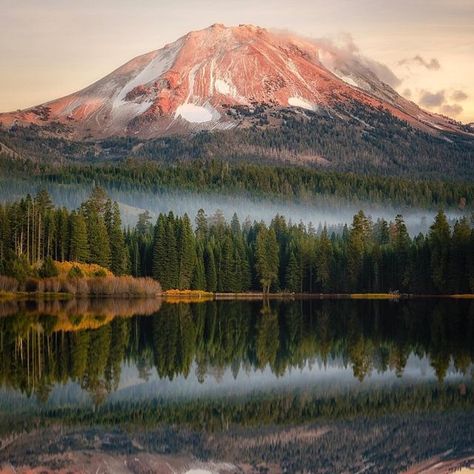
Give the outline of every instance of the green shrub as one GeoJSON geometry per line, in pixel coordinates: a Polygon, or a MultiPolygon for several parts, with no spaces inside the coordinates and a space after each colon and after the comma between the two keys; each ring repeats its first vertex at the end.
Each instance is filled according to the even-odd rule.
{"type": "Polygon", "coordinates": [[[71,278],[83,278],[84,276],[84,274],[81,268],[75,265],[70,269],[70,270],[68,273],[68,277],[71,278]]]}
{"type": "Polygon", "coordinates": [[[56,277],[60,274],[52,258],[49,256],[44,260],[42,265],[39,271],[39,276],[42,278],[47,278],[56,277]]]}

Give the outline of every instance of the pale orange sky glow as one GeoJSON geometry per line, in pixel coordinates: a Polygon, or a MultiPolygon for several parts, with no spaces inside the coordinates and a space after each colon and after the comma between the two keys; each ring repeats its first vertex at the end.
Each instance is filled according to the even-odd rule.
{"type": "Polygon", "coordinates": [[[0,0],[0,111],[16,110],[57,98],[85,87],[135,56],[161,47],[191,30],[204,28],[216,22],[232,25],[250,23],[269,28],[287,29],[314,38],[331,38],[337,41],[354,41],[361,53],[387,65],[398,78],[397,91],[426,108],[465,122],[474,122],[474,0],[334,0],[330,2],[319,0],[261,0],[257,2],[248,0],[178,0],[171,2],[152,0],[83,0],[79,2],[59,0],[0,0]]]}

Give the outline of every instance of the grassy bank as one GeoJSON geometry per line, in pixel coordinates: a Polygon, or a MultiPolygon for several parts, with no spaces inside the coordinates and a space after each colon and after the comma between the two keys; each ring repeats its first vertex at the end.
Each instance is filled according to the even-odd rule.
{"type": "MultiPolygon", "coordinates": [[[[266,294],[261,292],[231,293],[215,293],[198,290],[169,290],[162,292],[159,288],[158,283],[150,279],[127,277],[113,277],[113,282],[108,278],[85,279],[79,283],[71,281],[59,283],[61,288],[72,289],[72,291],[0,291],[0,301],[17,300],[65,300],[77,297],[100,298],[125,298],[158,297],[169,303],[192,303],[212,301],[253,300],[264,300],[331,299],[376,300],[392,300],[426,298],[463,299],[474,299],[474,294],[411,294],[377,293],[300,293],[279,292],[266,294]]],[[[49,286],[47,282],[44,286],[49,286]]]]}
{"type": "Polygon", "coordinates": [[[256,300],[271,299],[276,300],[280,299],[284,300],[307,299],[342,299],[365,300],[393,300],[423,298],[438,298],[461,299],[474,299],[474,294],[429,294],[387,293],[301,293],[279,292],[266,294],[261,292],[227,293],[213,293],[197,290],[167,290],[162,295],[167,302],[200,302],[212,300],[224,301],[227,300],[256,300]]]}

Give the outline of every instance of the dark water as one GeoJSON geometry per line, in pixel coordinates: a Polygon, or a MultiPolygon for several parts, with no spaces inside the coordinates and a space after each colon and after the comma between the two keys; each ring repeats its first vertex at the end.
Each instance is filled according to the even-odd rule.
{"type": "MultiPolygon", "coordinates": [[[[305,471],[326,472],[353,471],[363,468],[368,472],[393,472],[444,451],[462,457],[474,447],[474,302],[426,299],[402,301],[318,301],[222,302],[168,304],[153,300],[14,302],[0,304],[0,430],[4,437],[33,425],[47,431],[55,426],[78,430],[113,430],[126,426],[150,452],[162,449],[165,438],[168,453],[177,454],[190,447],[188,436],[193,436],[192,455],[201,459],[218,458],[224,461],[274,464],[290,472],[305,471]],[[285,433],[291,433],[292,442],[282,442],[285,433]]],[[[22,455],[20,447],[8,454],[12,459],[22,455]]]]}

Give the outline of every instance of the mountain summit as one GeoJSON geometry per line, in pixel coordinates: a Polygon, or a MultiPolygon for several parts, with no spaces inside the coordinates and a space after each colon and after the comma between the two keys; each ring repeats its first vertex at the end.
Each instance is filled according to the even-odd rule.
{"type": "MultiPolygon", "coordinates": [[[[383,110],[415,127],[431,133],[462,131],[458,123],[447,118],[424,111],[413,103],[403,98],[379,78],[367,64],[353,56],[338,55],[338,50],[295,35],[276,33],[251,25],[232,27],[216,24],[203,30],[191,32],[161,49],[136,57],[99,81],[76,93],[32,108],[0,115],[0,122],[5,126],[34,124],[49,127],[76,138],[92,137],[133,136],[148,138],[199,130],[225,129],[248,126],[252,123],[252,116],[263,109],[275,111],[290,109],[295,113],[308,114],[313,113],[358,120],[357,111],[359,107],[383,110]]],[[[278,121],[278,114],[274,113],[259,124],[271,126],[278,121]]]]}

